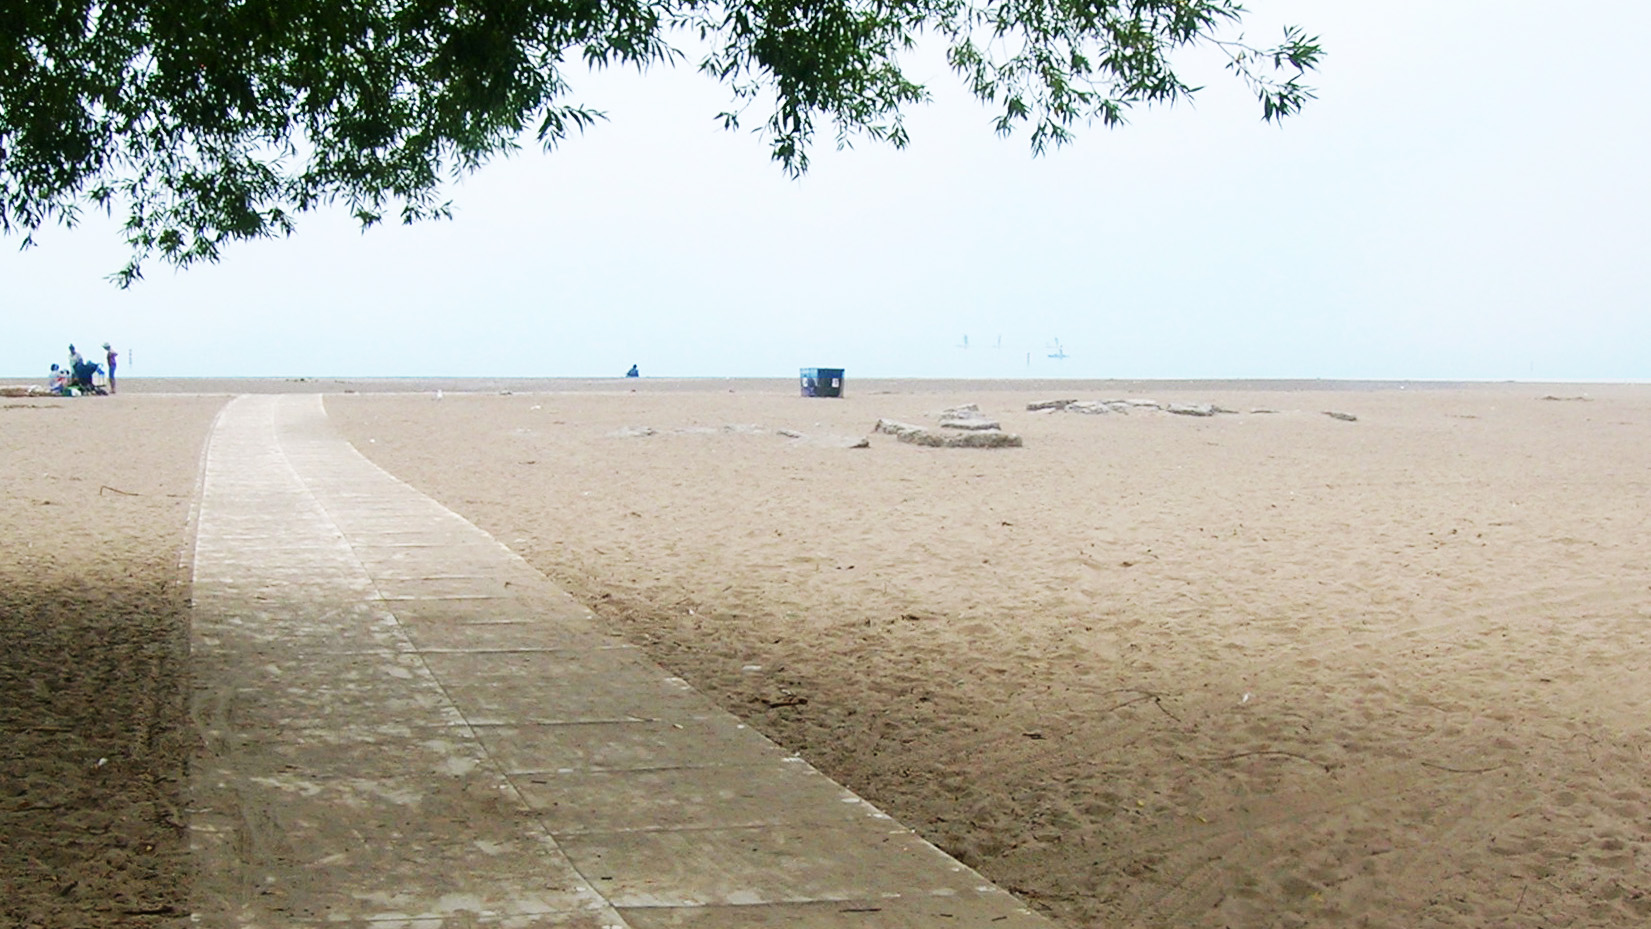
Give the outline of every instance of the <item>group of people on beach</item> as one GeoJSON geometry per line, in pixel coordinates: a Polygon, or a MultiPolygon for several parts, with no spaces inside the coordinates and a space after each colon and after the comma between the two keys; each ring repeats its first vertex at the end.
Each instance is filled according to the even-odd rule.
{"type": "Polygon", "coordinates": [[[85,359],[71,342],[68,347],[68,361],[66,366],[51,364],[49,387],[51,393],[66,396],[72,396],[84,393],[103,394],[114,394],[116,389],[117,352],[112,349],[110,343],[106,342],[101,345],[105,353],[105,360],[103,364],[85,359]]]}

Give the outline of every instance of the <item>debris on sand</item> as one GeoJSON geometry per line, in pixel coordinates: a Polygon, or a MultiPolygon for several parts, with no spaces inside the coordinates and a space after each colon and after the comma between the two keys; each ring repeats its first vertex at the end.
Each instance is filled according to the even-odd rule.
{"type": "Polygon", "coordinates": [[[1219,414],[1233,414],[1238,411],[1225,408],[1213,403],[1197,404],[1162,403],[1154,400],[1142,398],[1121,398],[1101,400],[1062,400],[1040,401],[1027,404],[1027,410],[1034,412],[1066,412],[1093,415],[1117,413],[1125,414],[1135,411],[1164,412],[1179,415],[1198,417],[1210,417],[1219,414]]]}
{"type": "Polygon", "coordinates": [[[894,436],[901,442],[929,447],[968,448],[989,448],[1022,447],[1024,443],[1019,435],[994,430],[943,433],[918,426],[880,418],[873,431],[894,436]]]}
{"type": "Polygon", "coordinates": [[[938,424],[943,428],[973,431],[1001,430],[1001,424],[983,414],[975,403],[951,408],[941,411],[938,424]]]}

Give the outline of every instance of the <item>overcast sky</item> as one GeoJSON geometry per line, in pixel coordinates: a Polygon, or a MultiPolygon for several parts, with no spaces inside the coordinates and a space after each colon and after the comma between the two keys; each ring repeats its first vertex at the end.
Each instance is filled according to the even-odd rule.
{"type": "Polygon", "coordinates": [[[104,280],[126,257],[112,222],[43,231],[30,252],[0,242],[0,374],[42,376],[72,340],[83,349],[113,340],[129,376],[609,376],[635,364],[652,376],[794,376],[800,366],[846,367],[850,376],[1651,380],[1651,107],[1641,45],[1651,30],[1651,4],[1586,0],[1561,5],[1533,0],[1253,0],[1250,38],[1270,42],[1286,22],[1320,35],[1327,50],[1316,103],[1281,127],[1260,123],[1258,104],[1207,60],[1189,79],[1210,85],[1194,105],[1137,113],[1127,128],[1083,130],[1076,145],[1034,160],[1023,136],[995,138],[989,117],[942,68],[929,75],[937,101],[910,114],[911,148],[900,152],[869,142],[842,154],[822,145],[807,178],[787,180],[756,137],[717,128],[727,94],[689,69],[580,78],[581,98],[612,118],[549,156],[530,150],[454,186],[454,221],[360,233],[340,214],[306,215],[294,239],[230,247],[221,264],[178,272],[151,261],[145,281],[124,292],[104,280]]]}

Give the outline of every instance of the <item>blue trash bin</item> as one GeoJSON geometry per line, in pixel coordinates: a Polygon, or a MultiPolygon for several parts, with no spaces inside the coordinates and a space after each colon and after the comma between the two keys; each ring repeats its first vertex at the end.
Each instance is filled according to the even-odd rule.
{"type": "Polygon", "coordinates": [[[801,396],[808,397],[841,397],[843,389],[844,369],[830,368],[801,368],[800,373],[801,396]]]}

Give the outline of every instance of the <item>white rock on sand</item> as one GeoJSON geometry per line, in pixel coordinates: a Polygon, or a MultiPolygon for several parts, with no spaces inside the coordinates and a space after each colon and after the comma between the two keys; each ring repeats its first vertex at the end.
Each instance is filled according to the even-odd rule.
{"type": "Polygon", "coordinates": [[[930,447],[965,448],[992,448],[1023,447],[1023,440],[1019,435],[1006,433],[999,430],[983,431],[966,431],[955,433],[943,433],[918,426],[880,418],[874,429],[875,432],[892,435],[902,442],[930,447]]]}
{"type": "Polygon", "coordinates": [[[985,415],[976,404],[968,404],[946,409],[939,416],[939,426],[943,428],[976,431],[1001,430],[1001,423],[985,415]]]}

